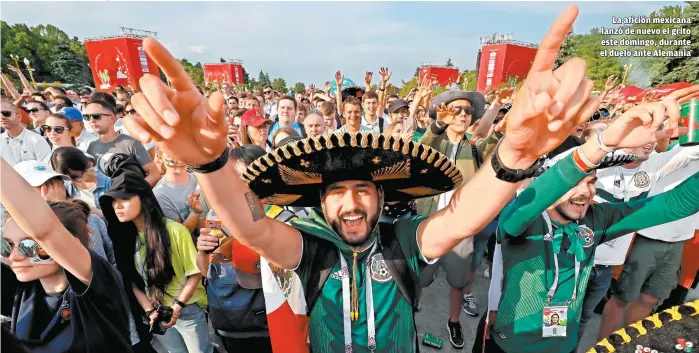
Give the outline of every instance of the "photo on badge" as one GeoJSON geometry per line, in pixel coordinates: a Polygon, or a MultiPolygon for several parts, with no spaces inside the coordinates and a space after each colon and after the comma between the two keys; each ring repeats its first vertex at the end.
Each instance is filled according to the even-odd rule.
{"type": "Polygon", "coordinates": [[[567,313],[568,309],[567,306],[553,306],[551,307],[545,307],[543,311],[543,318],[542,337],[566,337],[567,317],[567,313]]]}

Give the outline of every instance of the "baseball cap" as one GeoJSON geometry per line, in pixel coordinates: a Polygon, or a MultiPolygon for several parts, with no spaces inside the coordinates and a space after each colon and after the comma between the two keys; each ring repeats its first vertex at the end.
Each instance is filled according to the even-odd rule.
{"type": "Polygon", "coordinates": [[[404,107],[409,109],[409,105],[407,101],[400,99],[396,99],[390,103],[388,109],[389,113],[394,113],[400,109],[404,107]]]}
{"type": "Polygon", "coordinates": [[[83,121],[83,117],[81,112],[77,109],[72,107],[65,107],[60,110],[57,112],[64,115],[70,119],[72,121],[77,121],[81,122],[83,121]]]}
{"type": "Polygon", "coordinates": [[[49,180],[57,177],[62,179],[64,181],[68,182],[71,180],[68,176],[61,174],[55,172],[52,168],[45,164],[35,160],[31,160],[27,161],[18,162],[14,167],[15,171],[19,174],[33,187],[39,187],[49,180]]]}
{"type": "Polygon", "coordinates": [[[245,125],[249,126],[258,127],[265,123],[273,124],[271,120],[265,118],[259,110],[255,109],[250,109],[242,115],[241,120],[241,125],[245,125]]]}

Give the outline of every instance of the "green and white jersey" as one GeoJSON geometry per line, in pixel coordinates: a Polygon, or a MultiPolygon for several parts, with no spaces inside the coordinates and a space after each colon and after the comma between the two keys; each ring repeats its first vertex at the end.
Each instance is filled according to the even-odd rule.
{"type": "MultiPolygon", "coordinates": [[[[415,351],[415,327],[412,306],[403,296],[388,270],[380,252],[376,251],[369,257],[370,249],[358,254],[357,260],[357,272],[359,319],[351,322],[352,344],[352,352],[370,352],[368,334],[365,277],[367,273],[367,267],[371,267],[371,282],[374,306],[376,347],[375,353],[409,353],[415,351]]],[[[309,329],[312,352],[345,352],[345,345],[343,311],[342,270],[338,259],[323,287],[310,315],[309,329]]],[[[313,244],[319,238],[333,242],[342,254],[351,271],[353,262],[352,253],[349,248],[327,224],[321,215],[313,211],[310,218],[291,222],[292,226],[311,236],[304,235],[302,260],[296,270],[306,290],[310,274],[310,260],[312,256],[307,255],[317,247],[313,244]]],[[[416,216],[398,221],[395,228],[397,237],[410,268],[419,274],[420,262],[425,260],[417,244],[417,228],[426,217],[416,216]]],[[[376,232],[371,238],[377,239],[376,232]]],[[[351,277],[351,272],[343,275],[351,277]]]]}
{"type": "Polygon", "coordinates": [[[563,237],[558,255],[559,269],[558,287],[550,305],[568,302],[572,298],[574,285],[577,285],[577,298],[569,305],[568,314],[567,337],[542,338],[543,314],[547,292],[554,282],[553,242],[543,240],[549,230],[542,213],[587,175],[579,170],[573,163],[572,156],[567,156],[536,180],[518,196],[516,200],[505,208],[501,214],[499,234],[502,245],[504,276],[502,296],[493,328],[493,336],[499,346],[507,352],[571,352],[576,346],[580,314],[589,275],[593,264],[596,247],[601,243],[638,230],[686,217],[699,211],[699,173],[695,174],[671,191],[657,196],[624,203],[608,203],[591,205],[583,219],[576,224],[565,225],[553,232],[563,237]],[[575,249],[581,250],[577,257],[581,259],[578,280],[575,284],[575,249]]]}

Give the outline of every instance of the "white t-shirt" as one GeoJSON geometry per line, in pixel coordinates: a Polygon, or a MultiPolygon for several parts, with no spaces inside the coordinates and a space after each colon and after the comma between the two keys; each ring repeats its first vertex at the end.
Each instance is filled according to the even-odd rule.
{"type": "MultiPolygon", "coordinates": [[[[444,193],[440,195],[438,200],[437,211],[447,207],[454,193],[454,189],[444,193]]],[[[456,156],[458,148],[458,143],[450,143],[451,151],[449,159],[454,164],[456,160],[456,156]]]]}
{"type": "Polygon", "coordinates": [[[21,134],[14,138],[9,137],[8,132],[3,132],[0,138],[0,155],[11,167],[22,161],[36,160],[37,161],[43,161],[50,157],[51,153],[51,148],[43,136],[42,136],[23,127],[21,134]]]}
{"type": "MultiPolygon", "coordinates": [[[[638,168],[631,169],[620,167],[607,168],[597,171],[598,180],[596,184],[597,189],[596,202],[626,202],[649,197],[652,188],[655,188],[659,180],[688,165],[687,161],[699,159],[699,146],[695,147],[679,147],[667,152],[651,154],[648,160],[643,162],[638,168]]],[[[601,244],[597,247],[595,255],[595,265],[619,265],[624,263],[629,248],[633,239],[633,232],[618,238],[601,244]]],[[[670,241],[678,241],[669,239],[674,239],[678,237],[666,234],[659,240],[670,241]]],[[[638,232],[646,236],[644,231],[638,232]]]]}

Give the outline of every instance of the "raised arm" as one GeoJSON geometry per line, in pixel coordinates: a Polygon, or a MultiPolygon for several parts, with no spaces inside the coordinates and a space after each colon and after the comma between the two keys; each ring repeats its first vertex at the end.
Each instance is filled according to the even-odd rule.
{"type": "Polygon", "coordinates": [[[386,106],[387,96],[386,91],[388,82],[392,74],[387,67],[381,67],[379,71],[381,78],[381,82],[379,91],[378,96],[378,101],[379,107],[381,114],[383,114],[383,110],[386,106]]]}
{"type": "Polygon", "coordinates": [[[335,94],[336,102],[337,107],[336,108],[339,115],[343,115],[342,96],[342,84],[344,81],[344,77],[341,73],[340,71],[337,71],[335,75],[336,85],[336,90],[335,94]]]}
{"type": "Polygon", "coordinates": [[[24,91],[26,92],[33,93],[37,91],[31,86],[31,85],[27,79],[21,71],[16,67],[8,64],[8,68],[19,76],[21,83],[22,81],[24,91]]]}
{"type": "Polygon", "coordinates": [[[606,232],[603,241],[608,241],[627,234],[687,217],[699,212],[699,171],[670,191],[648,198],[625,203],[604,203],[596,206],[603,209],[601,214],[606,217],[605,223],[610,225],[606,232]]]}
{"type": "Polygon", "coordinates": [[[473,133],[473,138],[479,138],[486,137],[488,134],[500,108],[502,107],[503,101],[510,98],[514,92],[514,88],[506,88],[498,91],[495,99],[483,116],[480,120],[480,123],[473,133]]]}
{"type": "MultiPolygon", "coordinates": [[[[125,125],[133,137],[137,136],[143,143],[154,139],[160,148],[168,154],[189,165],[202,166],[218,160],[228,161],[223,154],[226,147],[227,128],[222,108],[223,96],[217,91],[207,99],[201,95],[178,61],[156,40],[146,39],[143,43],[145,49],[163,71],[172,84],[172,89],[168,87],[158,78],[152,75],[146,75],[139,80],[143,92],[133,96],[132,101],[141,118],[136,118],[132,115],[125,118],[125,125]]],[[[277,266],[284,268],[293,268],[300,262],[302,241],[298,232],[288,225],[266,217],[262,206],[256,196],[240,178],[231,162],[211,173],[195,173],[201,188],[211,206],[231,233],[236,235],[240,242],[252,248],[277,266]]]]}
{"type": "MultiPolygon", "coordinates": [[[[561,45],[578,14],[577,6],[569,6],[558,18],[540,45],[532,67],[510,111],[505,136],[490,158],[498,158],[505,167],[512,169],[526,169],[533,165],[536,159],[560,145],[570,134],[574,127],[586,121],[600,104],[598,98],[589,96],[593,86],[592,81],[585,79],[586,63],[580,59],[572,59],[553,72],[553,68],[561,45]]],[[[491,161],[487,160],[470,181],[455,192],[448,206],[434,214],[421,224],[418,230],[418,242],[425,258],[435,258],[443,255],[464,239],[474,235],[492,220],[514,194],[519,184],[502,181],[496,177],[491,161]]],[[[653,119],[648,115],[639,114],[638,119],[631,119],[625,124],[614,124],[605,131],[605,144],[616,147],[639,146],[651,140],[664,118],[653,119]]],[[[598,163],[605,154],[590,149],[594,146],[587,145],[583,150],[592,163],[598,163]]],[[[679,108],[676,103],[668,111],[672,127],[676,127],[679,120],[679,108]]],[[[667,132],[656,132],[658,138],[667,132]]]]}
{"type": "Polygon", "coordinates": [[[36,241],[46,253],[52,257],[58,264],[84,284],[89,285],[92,278],[92,264],[91,255],[78,239],[69,232],[58,219],[48,204],[5,160],[0,160],[0,172],[2,179],[0,186],[0,201],[7,210],[16,224],[28,235],[36,241]]]}
{"type": "Polygon", "coordinates": [[[2,80],[3,85],[8,92],[14,100],[17,100],[21,98],[21,96],[13,84],[7,77],[3,72],[1,75],[0,73],[0,77],[2,80]]]}

